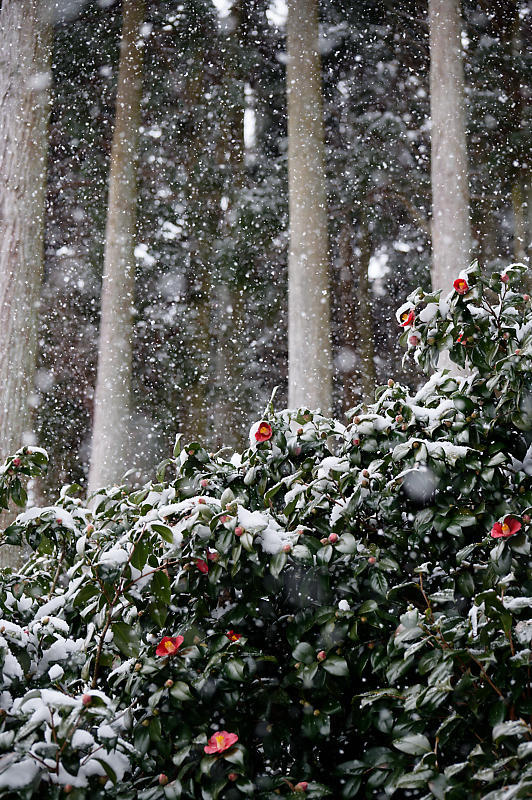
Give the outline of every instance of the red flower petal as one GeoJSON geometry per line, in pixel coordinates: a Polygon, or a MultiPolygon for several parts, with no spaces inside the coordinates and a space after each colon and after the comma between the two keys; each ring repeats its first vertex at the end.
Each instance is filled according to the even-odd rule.
{"type": "Polygon", "coordinates": [[[469,291],[469,287],[466,281],[462,278],[458,278],[453,282],[453,286],[455,290],[458,294],[463,295],[469,291]]]}
{"type": "Polygon", "coordinates": [[[195,563],[199,571],[205,574],[208,573],[209,569],[207,562],[201,559],[197,559],[195,563]]]}
{"type": "Polygon", "coordinates": [[[255,434],[255,438],[258,443],[263,442],[269,440],[272,436],[272,428],[270,424],[264,421],[259,424],[258,429],[255,434]]]}
{"type": "Polygon", "coordinates": [[[210,754],[221,753],[233,746],[238,741],[238,737],[236,734],[225,731],[218,731],[209,739],[208,743],[204,748],[205,753],[210,754]]]}
{"type": "Polygon", "coordinates": [[[502,523],[496,521],[491,530],[491,538],[507,538],[515,534],[520,530],[522,526],[520,521],[510,516],[504,518],[502,523]]]}
{"type": "Polygon", "coordinates": [[[414,309],[402,313],[400,318],[401,322],[400,323],[402,327],[409,327],[413,325],[414,319],[414,309]]]}
{"type": "Polygon", "coordinates": [[[232,642],[236,642],[241,638],[241,634],[238,634],[233,631],[235,630],[230,630],[224,635],[232,642]]]}
{"type": "Polygon", "coordinates": [[[175,654],[178,650],[184,640],[184,636],[178,636],[176,637],[164,637],[159,644],[156,649],[156,655],[162,657],[170,656],[175,654]]]}

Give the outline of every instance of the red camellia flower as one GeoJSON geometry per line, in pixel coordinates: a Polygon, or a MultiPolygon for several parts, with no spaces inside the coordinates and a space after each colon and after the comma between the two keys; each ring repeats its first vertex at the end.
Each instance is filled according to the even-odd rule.
{"type": "Polygon", "coordinates": [[[507,283],[509,282],[509,276],[505,273],[501,275],[501,281],[506,284],[507,283]]]}
{"type": "Polygon", "coordinates": [[[521,522],[514,518],[509,516],[504,518],[503,523],[496,522],[491,530],[491,538],[507,538],[517,533],[522,528],[521,522]]]}
{"type": "Polygon", "coordinates": [[[400,316],[400,323],[402,327],[409,327],[413,325],[414,319],[414,310],[410,309],[409,311],[404,311],[400,316]]]}
{"type": "Polygon", "coordinates": [[[263,442],[269,440],[272,436],[272,428],[270,424],[266,422],[262,421],[259,425],[258,429],[255,434],[255,438],[258,443],[263,442]]]}
{"type": "Polygon", "coordinates": [[[201,559],[197,559],[195,563],[199,571],[205,574],[208,573],[209,569],[207,562],[201,559]]]}
{"type": "Polygon", "coordinates": [[[184,636],[179,636],[175,637],[164,637],[159,644],[156,649],[156,655],[162,657],[174,655],[178,650],[184,640],[184,636]]]}
{"type": "Polygon", "coordinates": [[[294,791],[299,792],[306,792],[306,791],[308,787],[308,782],[304,781],[301,781],[294,786],[294,791]]]}
{"type": "Polygon", "coordinates": [[[233,631],[235,630],[230,630],[226,633],[226,637],[232,642],[237,642],[241,638],[241,634],[238,634],[233,631]]]}
{"type": "Polygon", "coordinates": [[[210,754],[214,754],[221,753],[230,748],[238,741],[238,737],[236,734],[225,731],[218,731],[209,739],[208,743],[204,748],[205,753],[210,754]]]}
{"type": "Polygon", "coordinates": [[[469,291],[469,287],[464,278],[459,278],[454,281],[453,286],[455,290],[458,294],[463,295],[469,291]]]}

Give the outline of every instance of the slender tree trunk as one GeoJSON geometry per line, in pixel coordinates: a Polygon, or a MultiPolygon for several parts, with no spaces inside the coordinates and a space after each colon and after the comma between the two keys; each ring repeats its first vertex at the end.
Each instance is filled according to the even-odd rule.
{"type": "Polygon", "coordinates": [[[89,493],[101,486],[119,482],[127,468],[131,393],[132,343],[132,313],[134,298],[134,255],[136,224],[138,137],[142,91],[142,48],[138,46],[140,26],[144,18],[144,0],[123,0],[123,21],[114,131],[112,145],[102,293],[98,370],[95,395],[92,447],[89,477],[89,493]]]}
{"type": "Polygon", "coordinates": [[[339,301],[341,312],[341,357],[340,361],[343,375],[343,392],[342,405],[344,413],[362,401],[371,402],[374,396],[376,381],[374,358],[374,339],[368,271],[371,254],[371,246],[370,235],[365,221],[361,221],[359,248],[359,256],[355,255],[353,245],[353,220],[348,217],[343,227],[340,240],[341,273],[339,284],[339,301]]]}
{"type": "Polygon", "coordinates": [[[320,409],[329,414],[332,406],[332,372],[330,334],[329,267],[326,184],[324,157],[324,140],[320,61],[318,47],[318,15],[317,0],[288,0],[287,36],[288,164],[290,233],[288,294],[289,405],[293,407],[304,406],[320,409]]]}
{"type": "Polygon", "coordinates": [[[367,403],[374,401],[376,382],[376,375],[374,357],[374,347],[373,314],[371,308],[371,292],[368,273],[372,251],[371,246],[371,238],[366,219],[361,219],[360,253],[358,267],[357,303],[356,314],[357,349],[360,363],[359,372],[360,387],[363,400],[367,403]]]}
{"type": "MultiPolygon", "coordinates": [[[[43,251],[48,124],[50,104],[50,83],[51,29],[50,8],[47,0],[3,0],[0,13],[1,54],[0,59],[0,404],[0,462],[23,445],[32,441],[29,401],[33,386],[37,348],[37,324],[44,255],[43,251]]],[[[17,558],[4,547],[0,552],[0,564],[14,564],[17,558]]],[[[2,529],[10,520],[8,513],[0,516],[2,529]]]]}
{"type": "Polygon", "coordinates": [[[512,195],[513,217],[514,223],[513,238],[514,260],[523,263],[526,259],[526,224],[523,194],[523,187],[519,176],[517,176],[512,187],[512,195]]]}
{"type": "Polygon", "coordinates": [[[452,290],[453,281],[461,270],[469,265],[471,258],[471,238],[469,216],[469,189],[464,98],[464,78],[461,48],[459,0],[429,0],[430,54],[431,132],[432,228],[432,289],[452,290]]]}
{"type": "MultiPolygon", "coordinates": [[[[245,315],[246,311],[245,290],[239,272],[239,262],[234,258],[233,265],[221,278],[223,283],[217,287],[217,304],[218,326],[224,328],[216,354],[216,381],[214,441],[217,446],[226,445],[236,448],[243,447],[247,425],[246,403],[247,395],[244,388],[244,379],[246,344],[245,315]]],[[[217,157],[219,169],[225,170],[224,194],[228,201],[227,207],[219,217],[219,235],[222,240],[231,237],[245,183],[244,144],[244,112],[245,102],[241,45],[246,22],[245,12],[241,0],[235,0],[227,24],[227,42],[224,48],[224,82],[227,90],[223,93],[220,112],[221,126],[217,157]]]]}

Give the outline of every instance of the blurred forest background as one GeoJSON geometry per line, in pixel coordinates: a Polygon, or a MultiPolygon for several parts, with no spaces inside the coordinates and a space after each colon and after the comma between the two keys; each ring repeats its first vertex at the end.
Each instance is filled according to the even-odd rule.
{"type": "MultiPolygon", "coordinates": [[[[288,214],[285,5],[278,0],[151,0],[141,30],[144,57],[139,159],[133,357],[133,398],[130,463],[142,478],[168,453],[178,430],[212,447],[245,444],[250,423],[258,418],[274,386],[280,385],[276,407],[287,405],[287,274],[288,214]]],[[[330,248],[334,412],[339,416],[391,376],[415,385],[420,376],[401,367],[395,310],[416,285],[430,289],[431,224],[429,53],[427,3],[415,0],[321,0],[320,23],[330,248]]],[[[40,305],[36,386],[31,399],[37,442],[50,452],[51,466],[44,493],[66,481],[86,482],[97,362],[101,283],[122,17],[120,2],[91,0],[77,3],[54,25],[46,212],[44,280],[40,305]]],[[[464,0],[462,41],[467,103],[473,249],[486,270],[529,258],[532,226],[531,108],[532,4],[511,0],[464,0]]]]}

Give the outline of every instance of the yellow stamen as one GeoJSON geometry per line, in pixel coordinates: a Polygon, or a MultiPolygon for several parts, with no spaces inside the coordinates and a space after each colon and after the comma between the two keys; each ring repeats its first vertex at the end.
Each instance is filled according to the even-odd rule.
{"type": "Polygon", "coordinates": [[[507,533],[510,531],[510,527],[505,523],[503,523],[501,527],[501,529],[503,533],[507,533]]]}
{"type": "Polygon", "coordinates": [[[171,651],[174,649],[174,645],[171,641],[167,641],[165,644],[165,648],[167,651],[171,651]]]}
{"type": "Polygon", "coordinates": [[[222,735],[216,735],[216,737],[215,737],[217,745],[220,746],[224,744],[224,738],[226,738],[222,735]]]}

